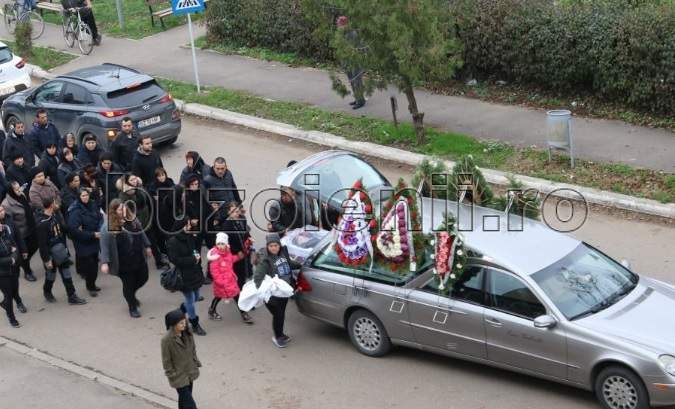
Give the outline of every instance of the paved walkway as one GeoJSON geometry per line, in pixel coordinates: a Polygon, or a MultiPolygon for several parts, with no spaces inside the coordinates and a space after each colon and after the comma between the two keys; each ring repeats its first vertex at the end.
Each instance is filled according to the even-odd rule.
{"type": "MultiPolygon", "coordinates": [[[[330,80],[324,71],[311,68],[294,68],[275,62],[267,62],[239,56],[228,56],[206,51],[198,51],[198,60],[202,84],[238,90],[273,99],[308,103],[332,111],[354,113],[343,99],[332,91],[330,80]]],[[[497,140],[520,146],[542,146],[545,126],[545,115],[543,111],[520,107],[487,103],[474,99],[436,95],[425,91],[418,91],[418,103],[425,116],[427,124],[438,128],[460,132],[487,140],[497,140]]],[[[577,156],[593,160],[620,162],[675,173],[675,133],[665,130],[634,126],[618,121],[575,118],[573,127],[577,156]]],[[[78,67],[104,62],[113,62],[127,65],[155,75],[183,81],[194,81],[190,51],[182,46],[188,43],[187,27],[183,26],[140,40],[131,40],[106,37],[102,46],[95,49],[90,56],[82,57],[56,69],[56,73],[64,73],[78,67]]],[[[376,92],[357,114],[390,119],[389,97],[397,91],[376,92]]],[[[36,43],[66,50],[60,27],[47,25],[45,33],[36,43]]],[[[409,119],[405,96],[397,95],[403,120],[409,119]]],[[[205,27],[198,27],[195,35],[203,35],[205,27]]],[[[0,36],[7,38],[7,34],[2,27],[0,36]]]]}

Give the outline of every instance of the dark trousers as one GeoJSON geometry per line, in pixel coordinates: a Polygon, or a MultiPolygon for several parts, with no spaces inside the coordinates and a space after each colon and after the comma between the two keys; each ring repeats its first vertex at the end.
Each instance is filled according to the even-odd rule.
{"type": "Polygon", "coordinates": [[[85,279],[86,285],[87,290],[91,291],[95,291],[96,287],[96,282],[98,275],[98,254],[91,254],[93,255],[84,256],[76,255],[76,270],[79,275],[85,279]]]}
{"type": "Polygon", "coordinates": [[[56,275],[57,269],[61,276],[68,298],[76,294],[76,292],[72,278],[72,274],[69,267],[55,267],[50,270],[46,270],[45,281],[43,286],[43,290],[45,294],[51,294],[56,279],[56,275]]]}
{"type": "Polygon", "coordinates": [[[148,281],[148,271],[147,264],[145,264],[135,271],[120,271],[119,276],[122,282],[123,295],[130,309],[138,308],[138,301],[136,296],[137,291],[148,281]]]}
{"type": "Polygon", "coordinates": [[[92,9],[86,8],[79,11],[83,22],[87,24],[91,30],[93,38],[96,39],[98,36],[98,31],[94,15],[92,9]]]}
{"type": "MultiPolygon", "coordinates": [[[[161,247],[162,243],[164,243],[161,239],[162,234],[154,224],[146,232],[146,234],[150,243],[151,250],[156,263],[161,259],[162,250],[161,247]]],[[[166,252],[166,249],[163,250],[166,252]]]]}
{"type": "Polygon", "coordinates": [[[191,382],[190,384],[184,387],[176,389],[178,394],[178,409],[198,409],[192,395],[193,385],[191,382]]]}
{"type": "Polygon", "coordinates": [[[356,102],[365,102],[363,81],[363,77],[364,71],[360,69],[355,69],[353,70],[347,71],[347,75],[350,82],[353,94],[356,102]]]}
{"type": "Polygon", "coordinates": [[[2,307],[5,309],[8,319],[12,320],[16,319],[15,317],[13,305],[14,301],[21,304],[21,300],[19,296],[19,278],[15,274],[10,276],[0,276],[0,290],[3,295],[2,307]]]}
{"type": "Polygon", "coordinates": [[[275,337],[279,338],[284,335],[283,329],[284,329],[285,316],[285,312],[288,301],[288,298],[271,297],[266,304],[267,309],[269,310],[273,317],[273,328],[275,337]]]}
{"type": "Polygon", "coordinates": [[[37,237],[35,235],[31,235],[24,238],[27,248],[28,257],[25,259],[21,258],[20,264],[25,274],[32,273],[30,263],[31,259],[38,249],[37,241],[37,237]]]}

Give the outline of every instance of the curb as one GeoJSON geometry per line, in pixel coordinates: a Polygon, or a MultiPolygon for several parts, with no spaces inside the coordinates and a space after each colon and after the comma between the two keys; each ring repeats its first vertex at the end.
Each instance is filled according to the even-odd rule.
{"type": "MultiPolygon", "coordinates": [[[[284,136],[336,149],[346,150],[412,166],[416,166],[426,159],[435,160],[430,156],[366,142],[352,141],[340,136],[317,131],[306,131],[291,125],[194,103],[186,103],[176,98],[175,102],[179,110],[185,113],[284,136]]],[[[544,194],[571,200],[581,200],[587,203],[660,217],[675,219],[675,203],[664,204],[654,200],[635,197],[566,183],[562,183],[489,169],[481,169],[487,182],[500,186],[509,186],[508,176],[512,176],[522,183],[525,189],[534,189],[544,194]]],[[[32,65],[32,75],[41,79],[53,79],[55,75],[32,65]]],[[[456,162],[445,160],[445,165],[450,169],[456,162]]]]}
{"type": "Polygon", "coordinates": [[[27,345],[21,344],[4,337],[0,335],[0,347],[5,347],[18,353],[32,358],[86,379],[111,387],[124,393],[144,400],[159,407],[170,409],[174,409],[177,402],[166,397],[142,388],[118,380],[98,372],[40,351],[27,345]]]}

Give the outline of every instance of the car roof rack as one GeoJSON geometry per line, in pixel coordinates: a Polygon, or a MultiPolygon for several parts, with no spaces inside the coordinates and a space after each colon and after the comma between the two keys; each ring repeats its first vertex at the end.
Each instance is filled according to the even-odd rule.
{"type": "Polygon", "coordinates": [[[127,70],[132,72],[140,74],[140,72],[132,68],[118,64],[106,62],[100,65],[111,66],[112,66],[127,70]]]}
{"type": "Polygon", "coordinates": [[[79,77],[72,76],[66,75],[61,75],[55,78],[58,79],[67,79],[79,81],[94,85],[95,86],[99,86],[101,85],[90,80],[79,77]]]}

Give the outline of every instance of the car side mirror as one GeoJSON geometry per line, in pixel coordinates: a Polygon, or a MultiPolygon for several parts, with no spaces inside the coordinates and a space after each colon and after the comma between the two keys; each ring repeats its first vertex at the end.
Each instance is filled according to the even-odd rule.
{"type": "Polygon", "coordinates": [[[558,324],[555,318],[549,315],[543,315],[536,318],[535,317],[534,323],[534,327],[536,328],[549,329],[554,327],[558,324]]]}
{"type": "Polygon", "coordinates": [[[631,265],[629,261],[626,259],[622,259],[620,263],[622,266],[629,270],[631,269],[631,265]]]}

